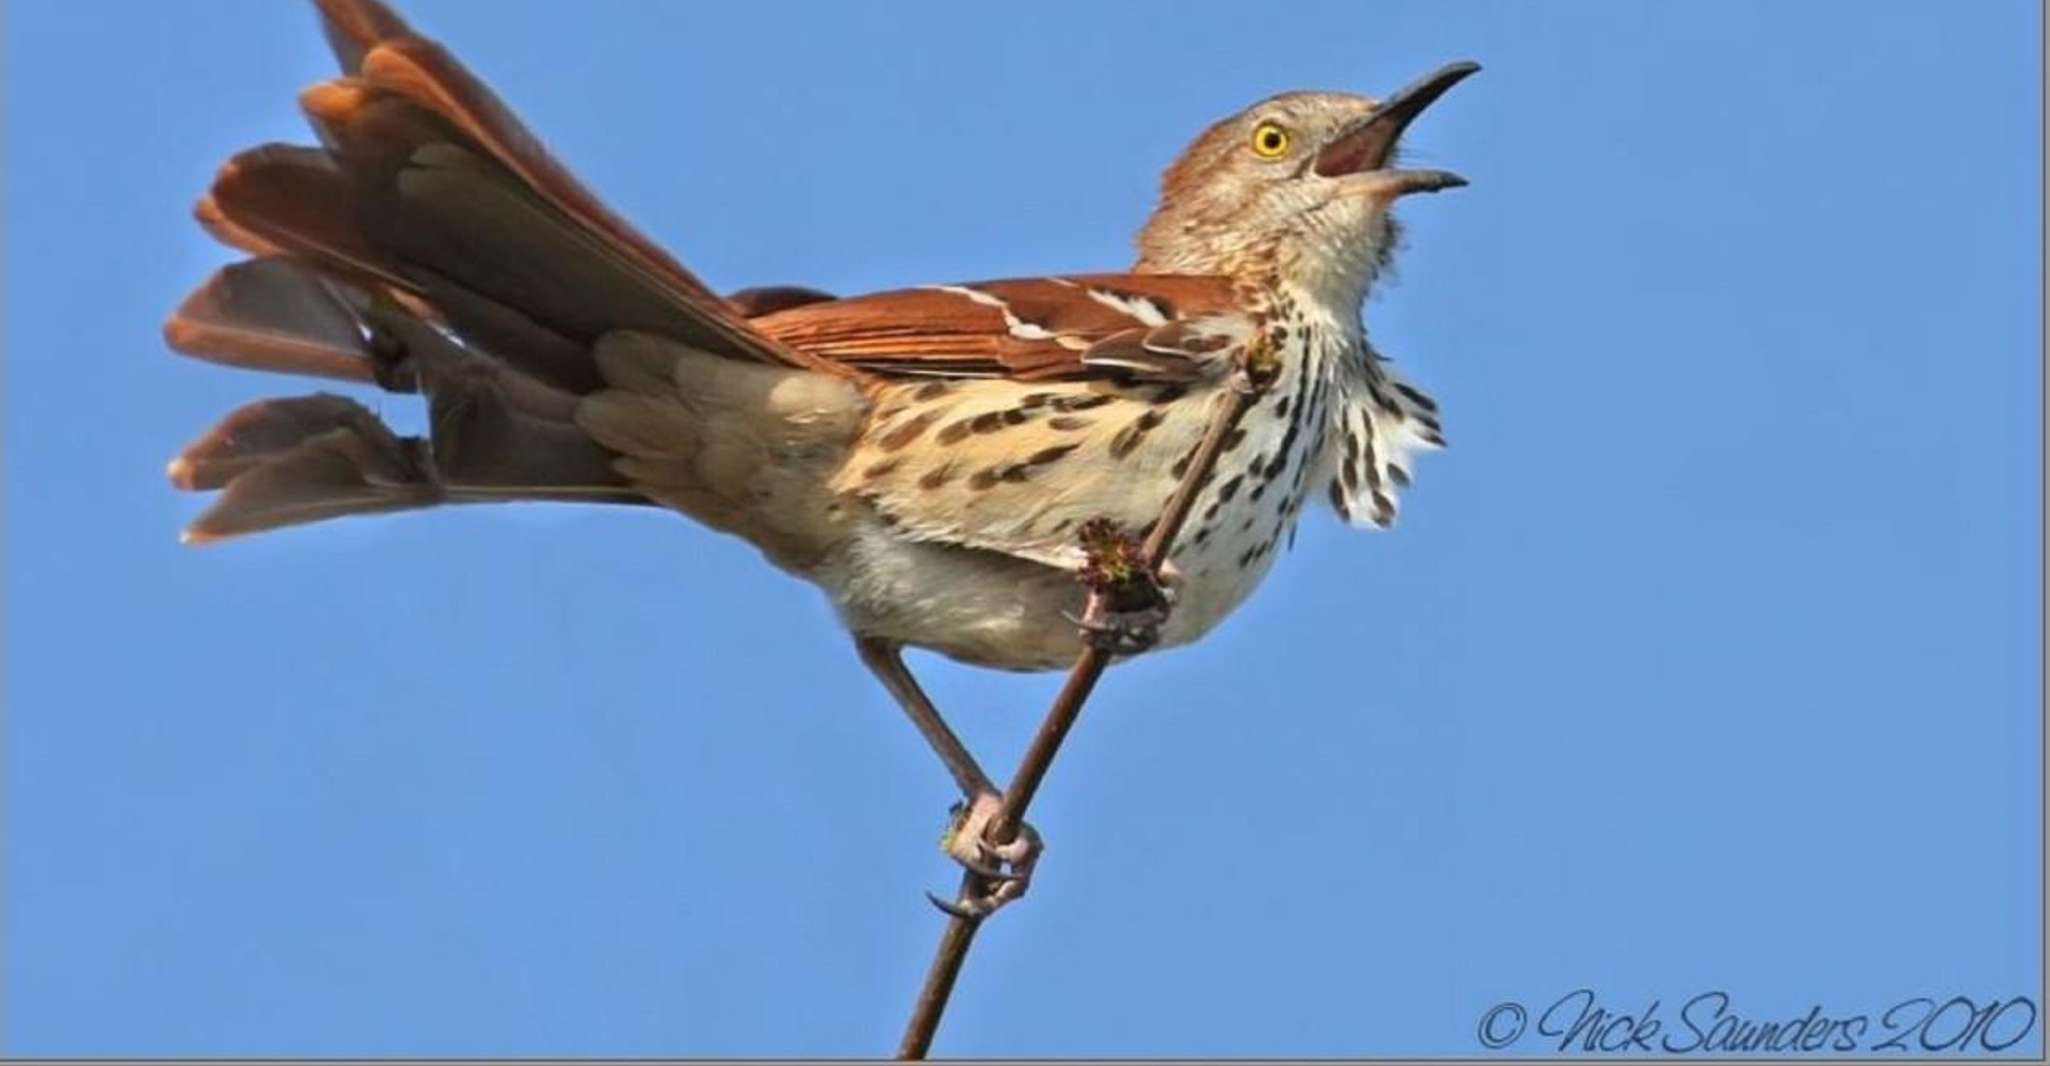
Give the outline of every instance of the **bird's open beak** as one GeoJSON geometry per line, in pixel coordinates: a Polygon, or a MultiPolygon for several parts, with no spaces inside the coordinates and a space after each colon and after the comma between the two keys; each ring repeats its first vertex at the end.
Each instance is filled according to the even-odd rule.
{"type": "Polygon", "coordinates": [[[1481,68],[1476,62],[1462,61],[1446,65],[1391,95],[1368,115],[1348,125],[1326,143],[1312,160],[1312,170],[1321,177],[1338,177],[1384,171],[1395,193],[1430,191],[1466,185],[1465,179],[1446,170],[1385,171],[1399,137],[1413,120],[1454,85],[1481,68]]]}

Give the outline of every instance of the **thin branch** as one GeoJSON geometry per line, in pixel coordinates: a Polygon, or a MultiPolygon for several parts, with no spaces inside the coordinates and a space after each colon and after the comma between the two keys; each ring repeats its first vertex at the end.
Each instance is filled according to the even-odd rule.
{"type": "MultiPolygon", "coordinates": [[[[999,845],[1014,840],[1030,804],[1113,653],[1091,640],[1078,658],[1025,753],[989,829],[988,838],[999,845]]],[[[1145,574],[1157,583],[1167,550],[1185,523],[1201,489],[1206,485],[1228,438],[1271,376],[1256,352],[1246,365],[1234,370],[1213,419],[1188,468],[1140,551],[1139,560],[1145,574]]],[[[950,915],[897,1053],[900,1060],[925,1058],[983,915],[950,915]]],[[[1092,588],[1084,618],[1100,620],[1109,605],[1104,589],[1092,588]]],[[[989,889],[981,875],[969,870],[963,874],[961,898],[983,895],[989,889]]]]}

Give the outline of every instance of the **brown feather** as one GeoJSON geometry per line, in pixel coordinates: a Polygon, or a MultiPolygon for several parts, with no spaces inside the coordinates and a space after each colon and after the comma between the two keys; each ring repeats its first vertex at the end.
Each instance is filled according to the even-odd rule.
{"type": "Polygon", "coordinates": [[[395,264],[369,241],[358,224],[363,192],[326,152],[308,147],[272,144],[238,153],[221,167],[200,212],[215,211],[233,231],[247,233],[266,246],[323,261],[337,267],[403,284],[395,264]]]}
{"type": "Polygon", "coordinates": [[[753,318],[798,306],[835,300],[836,296],[819,290],[797,286],[767,286],[748,288],[729,293],[724,298],[742,317],[753,318]]]}
{"type": "MultiPolygon", "coordinates": [[[[515,158],[475,136],[464,115],[431,110],[419,101],[453,95],[428,79],[427,68],[377,61],[393,47],[389,42],[373,50],[366,62],[367,77],[338,79],[312,88],[300,97],[306,113],[360,194],[353,206],[353,222],[373,245],[404,264],[408,283],[427,291],[429,274],[505,307],[516,307],[538,324],[586,345],[608,330],[625,328],[664,335],[728,357],[851,374],[778,344],[753,330],[737,311],[689,276],[658,270],[613,228],[617,220],[578,213],[562,193],[534,184],[529,175],[549,176],[556,165],[515,158]],[[378,70],[410,77],[404,89],[373,78],[378,70]]],[[[516,146],[503,131],[485,133],[516,146]]]]}
{"type": "MultiPolygon", "coordinates": [[[[517,176],[529,191],[567,218],[600,252],[637,277],[638,283],[691,312],[696,328],[679,338],[714,350],[770,363],[845,374],[843,370],[806,359],[747,328],[744,318],[680,263],[606,207],[542,146],[495,94],[438,43],[416,35],[399,18],[373,0],[322,0],[322,9],[343,68],[380,89],[398,94],[452,127],[460,140],[478,149],[517,176]]],[[[651,329],[646,322],[621,325],[651,329]]]]}
{"type": "Polygon", "coordinates": [[[379,41],[412,34],[411,28],[394,12],[376,0],[317,0],[325,34],[345,74],[353,74],[359,70],[365,53],[379,41]]]}
{"type": "Polygon", "coordinates": [[[669,285],[714,303],[719,298],[676,260],[608,209],[556,160],[482,81],[472,74],[439,43],[417,35],[402,19],[376,0],[318,0],[328,34],[345,74],[359,75],[371,84],[396,92],[449,123],[540,192],[547,200],[620,248],[669,285]]]}
{"type": "Polygon", "coordinates": [[[174,350],[223,364],[367,383],[377,379],[375,354],[364,314],[370,299],[363,290],[324,277],[305,263],[285,258],[265,258],[224,267],[184,301],[165,324],[165,340],[174,350]]]}
{"type": "Polygon", "coordinates": [[[1135,376],[1179,381],[1197,372],[1194,363],[1203,352],[1176,347],[1187,330],[1161,334],[1162,329],[1201,320],[1229,320],[1242,316],[1240,296],[1229,278],[1169,275],[1086,275],[1070,277],[1002,280],[947,287],[899,290],[793,307],[751,320],[766,334],[803,352],[879,374],[1007,378],[1042,381],[1135,376]],[[1086,353],[1123,334],[1131,334],[1130,361],[1109,360],[1114,347],[1098,350],[1106,359],[1092,364],[1086,353]]]}
{"type": "Polygon", "coordinates": [[[260,401],[234,411],[183,451],[169,466],[169,478],[180,488],[225,490],[185,532],[187,542],[207,542],[229,536],[348,514],[426,506],[442,498],[420,462],[417,442],[398,438],[361,405],[339,396],[320,395],[260,401]]]}

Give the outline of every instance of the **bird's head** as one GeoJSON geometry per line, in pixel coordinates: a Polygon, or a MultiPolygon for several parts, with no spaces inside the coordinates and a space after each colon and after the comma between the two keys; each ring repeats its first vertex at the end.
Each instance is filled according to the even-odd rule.
{"type": "Polygon", "coordinates": [[[1387,210],[1398,197],[1415,192],[1431,192],[1466,184],[1458,175],[1442,170],[1391,167],[1400,136],[1413,119],[1453,85],[1480,68],[1463,61],[1446,66],[1382,100],[1336,92],[1293,92],[1271,97],[1217,123],[1200,135],[1165,172],[1159,205],[1140,234],[1138,271],[1239,276],[1274,274],[1337,300],[1358,302],[1393,251],[1398,231],[1387,210]]]}

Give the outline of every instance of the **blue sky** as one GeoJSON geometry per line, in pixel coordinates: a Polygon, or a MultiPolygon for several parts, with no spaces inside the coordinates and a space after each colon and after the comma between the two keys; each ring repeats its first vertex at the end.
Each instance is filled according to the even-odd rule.
{"type": "MultiPolygon", "coordinates": [[[[1050,845],[1033,895],[985,929],[935,1049],[945,1054],[1476,1054],[1482,1014],[1505,1000],[1538,1011],[1582,986],[1621,1012],[1653,1002],[1684,1044],[1681,1004],[1718,989],[1750,1020],[1871,1015],[1913,996],[2040,999],[2039,17],[2034,3],[1400,3],[823,7],[414,0],[408,12],[490,80],[598,191],[718,286],[799,282],[841,291],[1123,265],[1163,164],[1208,121],[1282,88],[1386,90],[1454,57],[1486,64],[1416,126],[1411,157],[1468,175],[1472,187],[1411,203],[1399,282],[1368,305],[1372,335],[1445,409],[1451,449],[1424,460],[1396,532],[1356,534],[1318,513],[1254,599],[1206,642],[1112,671],[1034,808],[1050,845]]],[[[158,322],[225,254],[189,223],[189,206],[226,154],[259,140],[308,140],[293,95],[332,70],[308,11],[290,3],[13,3],[6,37],[5,1051],[20,1054],[859,1054],[892,1048],[941,924],[919,893],[955,880],[936,848],[949,782],[851,652],[820,597],[729,541],[661,513],[527,506],[348,521],[195,551],[174,536],[200,503],[164,486],[163,460],[232,405],[305,386],[169,356],[158,322]]],[[[913,663],[994,771],[1011,767],[1058,680],[980,673],[920,656],[913,663]]]]}

